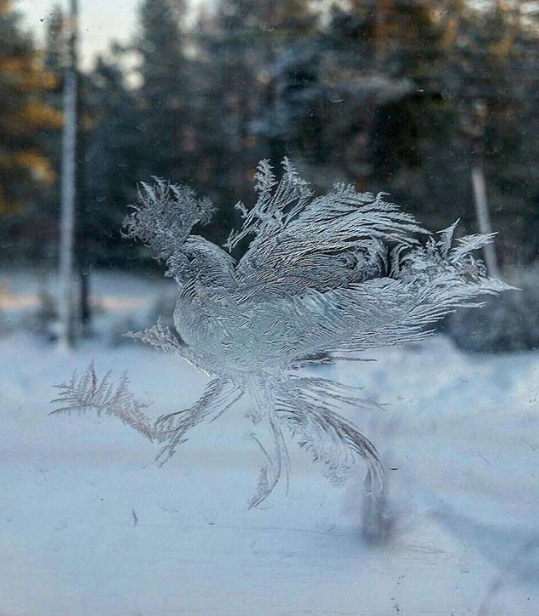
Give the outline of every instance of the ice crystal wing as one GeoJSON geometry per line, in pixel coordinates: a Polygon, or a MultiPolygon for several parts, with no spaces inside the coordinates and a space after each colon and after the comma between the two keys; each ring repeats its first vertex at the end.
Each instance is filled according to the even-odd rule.
{"type": "Polygon", "coordinates": [[[323,290],[340,287],[380,275],[387,265],[387,250],[385,244],[389,242],[413,244],[412,234],[424,232],[411,215],[401,212],[397,206],[385,201],[383,194],[357,193],[351,186],[338,185],[327,195],[313,199],[307,184],[301,180],[291,163],[285,158],[283,177],[278,183],[266,160],[261,163],[257,176],[258,201],[250,212],[241,204],[244,219],[243,228],[229,239],[228,246],[233,247],[246,236],[252,236],[250,247],[239,263],[236,271],[239,283],[244,285],[245,292],[295,294],[309,288],[323,290]]]}
{"type": "MultiPolygon", "coordinates": [[[[281,356],[293,358],[293,362],[300,363],[303,357],[324,357],[324,353],[353,352],[418,340],[430,333],[428,327],[459,307],[481,307],[481,296],[490,295],[512,288],[501,281],[487,277],[481,262],[474,260],[469,251],[485,244],[491,237],[474,236],[459,241],[455,250],[447,246],[447,237],[442,234],[440,241],[430,237],[425,244],[394,251],[389,276],[353,283],[345,287],[320,291],[310,288],[301,295],[294,295],[259,304],[257,308],[260,312],[267,305],[267,330],[279,334],[279,338],[271,341],[277,355],[280,344],[281,356]]],[[[264,340],[263,327],[258,340],[264,340]]]]}
{"type": "Polygon", "coordinates": [[[461,262],[466,257],[470,255],[475,251],[480,249],[489,244],[493,241],[496,235],[494,232],[490,234],[474,234],[463,237],[457,240],[457,246],[451,249],[448,255],[450,262],[456,263],[461,262]]]}

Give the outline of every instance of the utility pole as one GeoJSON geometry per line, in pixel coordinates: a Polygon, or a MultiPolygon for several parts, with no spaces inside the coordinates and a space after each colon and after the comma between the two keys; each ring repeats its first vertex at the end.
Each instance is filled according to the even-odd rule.
{"type": "MultiPolygon", "coordinates": [[[[472,130],[473,142],[472,163],[471,176],[478,228],[480,233],[485,234],[489,234],[493,232],[490,216],[486,190],[486,186],[484,170],[484,153],[485,145],[484,140],[485,126],[487,114],[487,105],[482,101],[476,101],[474,107],[474,122],[472,130]]],[[[493,243],[487,245],[483,248],[486,267],[489,275],[495,277],[499,277],[499,267],[496,252],[493,243]]]]}
{"type": "Polygon", "coordinates": [[[64,87],[63,104],[64,122],[62,140],[61,186],[61,205],[59,263],[60,292],[59,296],[60,340],[65,349],[73,347],[76,340],[76,327],[78,318],[77,301],[75,290],[75,237],[77,196],[76,183],[77,136],[78,120],[77,116],[78,88],[78,0],[70,0],[70,10],[68,19],[67,46],[67,64],[64,71],[64,87]]]}

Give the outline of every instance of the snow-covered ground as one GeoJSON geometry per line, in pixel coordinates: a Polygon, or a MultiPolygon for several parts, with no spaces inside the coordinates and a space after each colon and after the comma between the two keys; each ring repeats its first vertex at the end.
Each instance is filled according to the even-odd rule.
{"type": "MultiPolygon", "coordinates": [[[[117,376],[127,369],[137,398],[152,403],[148,411],[153,417],[188,406],[201,392],[207,378],[175,358],[133,344],[112,347],[95,338],[68,356],[45,341],[16,330],[0,338],[0,489],[0,615],[7,616],[157,616],[191,614],[274,616],[293,614],[375,616],[477,614],[482,605],[485,615],[538,616],[539,604],[539,353],[492,356],[464,356],[440,335],[420,344],[368,354],[379,361],[325,367],[320,373],[364,387],[366,395],[387,406],[351,417],[380,448],[390,475],[390,509],[395,518],[394,536],[385,547],[368,546],[361,541],[361,477],[340,489],[328,485],[319,466],[291,444],[292,470],[288,494],[284,482],[260,508],[248,511],[247,504],[255,489],[262,453],[248,433],[256,429],[243,416],[241,406],[212,424],[196,429],[174,458],[160,469],[154,461],[157,448],[115,420],[87,415],[49,417],[55,384],[69,379],[74,369],[82,371],[93,358],[100,375],[111,367],[117,376]],[[452,505],[447,516],[430,516],[430,495],[452,505]],[[530,568],[530,577],[521,573],[523,563],[530,568]],[[504,583],[491,592],[501,573],[504,583]]],[[[126,278],[98,288],[108,318],[120,320],[148,309],[161,287],[126,278]]],[[[30,310],[36,290],[18,280],[4,290],[4,311],[30,310]]]]}

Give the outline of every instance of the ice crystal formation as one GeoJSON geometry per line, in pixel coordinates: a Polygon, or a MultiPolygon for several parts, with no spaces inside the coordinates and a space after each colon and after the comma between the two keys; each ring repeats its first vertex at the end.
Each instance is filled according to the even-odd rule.
{"type": "Polygon", "coordinates": [[[385,194],[357,193],[352,186],[337,184],[328,195],[315,197],[288,159],[283,160],[280,180],[266,160],[260,163],[254,180],[258,199],[250,210],[242,202],[236,205],[243,219],[242,227],[232,233],[223,249],[192,231],[196,225],[208,222],[213,206],[189,188],[158,180],[152,185],[142,184],[138,201],[125,222],[125,235],[147,245],[178,285],[173,330],[161,323],[130,336],[179,356],[213,377],[202,396],[192,407],[163,416],[154,423],[147,418],[141,405],[128,393],[125,380],[115,389],[107,377],[99,383],[91,366],[85,375],[61,387],[58,411],[93,410],[114,415],[149,438],[162,443],[161,461],[171,457],[193,426],[216,419],[244,397],[253,423],[266,422],[273,447],[261,447],[266,459],[251,506],[263,502],[288,468],[287,444],[283,432],[284,427],[324,465],[330,479],[341,482],[361,461],[367,468],[365,484],[374,495],[384,491],[384,472],[375,447],[352,423],[338,414],[340,408],[366,406],[357,389],[305,373],[304,366],[336,360],[358,360],[357,354],[373,348],[420,340],[432,331],[429,327],[458,307],[479,307],[478,296],[502,291],[506,285],[487,276],[483,264],[471,254],[493,240],[492,236],[470,235],[454,240],[455,224],[435,235],[424,230],[413,217],[385,200],[385,194]],[[250,241],[247,250],[237,262],[230,253],[239,243],[250,241]]]}

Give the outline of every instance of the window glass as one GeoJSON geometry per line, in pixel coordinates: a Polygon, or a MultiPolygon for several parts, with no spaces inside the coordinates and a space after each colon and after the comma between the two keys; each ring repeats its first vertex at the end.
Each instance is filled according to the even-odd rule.
{"type": "Polygon", "coordinates": [[[0,403],[3,500],[0,506],[0,612],[17,616],[210,614],[235,615],[332,614],[513,614],[535,616],[539,613],[539,166],[539,2],[523,0],[0,0],[0,403]]]}

